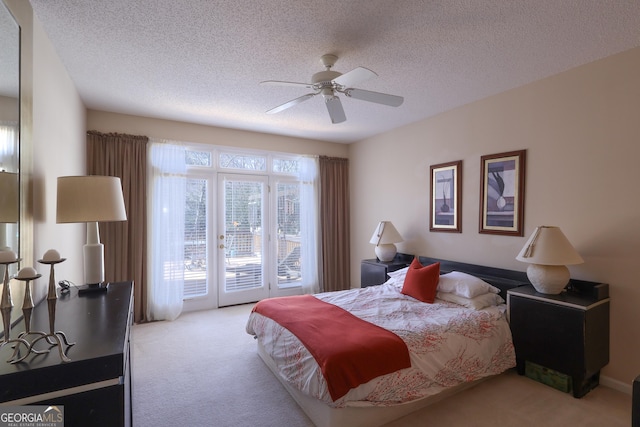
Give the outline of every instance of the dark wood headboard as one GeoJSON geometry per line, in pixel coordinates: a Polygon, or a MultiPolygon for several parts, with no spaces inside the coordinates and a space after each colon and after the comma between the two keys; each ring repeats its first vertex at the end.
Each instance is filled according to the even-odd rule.
{"type": "MultiPolygon", "coordinates": [[[[507,297],[507,291],[512,288],[530,284],[525,272],[504,269],[440,259],[420,256],[419,259],[422,265],[426,265],[440,262],[440,270],[441,274],[447,273],[453,271],[458,271],[470,274],[479,278],[495,286],[501,290],[500,294],[506,301],[507,297]]],[[[406,254],[398,254],[398,256],[410,262],[414,256],[406,254]]]]}

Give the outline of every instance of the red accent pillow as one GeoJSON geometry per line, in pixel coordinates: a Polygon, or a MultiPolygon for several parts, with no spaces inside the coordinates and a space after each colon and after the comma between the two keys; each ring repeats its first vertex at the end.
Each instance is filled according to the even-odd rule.
{"type": "Polygon", "coordinates": [[[440,271],[440,264],[439,262],[423,267],[416,256],[412,262],[407,272],[401,293],[412,297],[426,303],[433,303],[436,295],[440,271]]]}

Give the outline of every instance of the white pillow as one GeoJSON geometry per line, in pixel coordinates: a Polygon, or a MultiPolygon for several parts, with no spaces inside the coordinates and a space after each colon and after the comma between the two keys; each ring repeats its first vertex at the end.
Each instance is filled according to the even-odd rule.
{"type": "Polygon", "coordinates": [[[454,271],[440,276],[437,290],[444,293],[452,293],[462,297],[471,298],[489,292],[497,294],[501,290],[474,276],[461,272],[454,271]]]}
{"type": "Polygon", "coordinates": [[[476,310],[480,310],[487,307],[500,305],[505,303],[504,299],[497,294],[490,292],[479,295],[473,298],[467,298],[451,293],[436,292],[436,298],[476,310]]]}
{"type": "Polygon", "coordinates": [[[398,278],[401,276],[406,276],[409,267],[406,267],[401,269],[389,272],[386,274],[391,278],[398,278]]]}
{"type": "Polygon", "coordinates": [[[384,283],[388,284],[392,284],[398,286],[403,286],[409,267],[406,267],[395,271],[389,272],[387,274],[390,278],[384,283]]]}

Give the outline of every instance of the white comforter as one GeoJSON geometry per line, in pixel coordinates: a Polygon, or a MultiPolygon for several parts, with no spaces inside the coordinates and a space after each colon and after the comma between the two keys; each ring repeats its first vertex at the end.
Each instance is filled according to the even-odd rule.
{"type": "Polygon", "coordinates": [[[409,349],[412,367],[379,377],[349,391],[346,395],[335,401],[331,399],[322,372],[312,356],[294,335],[270,319],[256,313],[251,313],[246,329],[248,333],[256,336],[266,351],[273,359],[281,376],[291,385],[309,395],[321,400],[334,407],[353,406],[388,405],[401,403],[436,394],[444,389],[488,376],[498,374],[515,365],[515,356],[509,327],[505,317],[505,306],[491,307],[477,311],[437,299],[434,304],[427,304],[400,293],[399,285],[389,283],[381,285],[345,291],[316,294],[317,298],[341,307],[362,319],[394,332],[404,340],[409,349]]]}

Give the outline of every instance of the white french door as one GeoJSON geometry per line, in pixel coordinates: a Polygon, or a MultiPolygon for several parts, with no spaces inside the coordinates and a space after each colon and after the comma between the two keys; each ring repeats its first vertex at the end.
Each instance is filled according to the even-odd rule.
{"type": "Polygon", "coordinates": [[[225,306],[261,300],[269,296],[269,275],[268,271],[269,247],[269,213],[268,176],[218,173],[218,224],[217,228],[218,266],[218,306],[225,306]]]}

